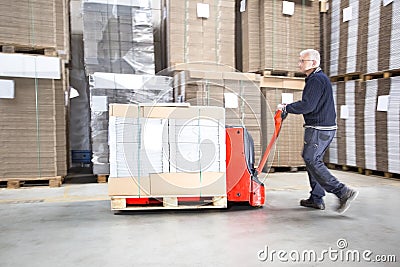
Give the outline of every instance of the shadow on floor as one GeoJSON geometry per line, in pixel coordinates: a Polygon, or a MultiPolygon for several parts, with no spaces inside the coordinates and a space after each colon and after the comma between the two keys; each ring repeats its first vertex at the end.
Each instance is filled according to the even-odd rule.
{"type": "Polygon", "coordinates": [[[64,180],[65,185],[66,184],[78,184],[93,183],[97,183],[97,176],[92,173],[92,169],[89,167],[73,167],[75,168],[70,168],[67,175],[64,180]]]}

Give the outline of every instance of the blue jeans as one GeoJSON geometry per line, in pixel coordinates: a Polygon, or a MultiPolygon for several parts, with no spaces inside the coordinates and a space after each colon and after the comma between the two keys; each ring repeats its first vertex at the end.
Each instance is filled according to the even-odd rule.
{"type": "Polygon", "coordinates": [[[304,139],[304,146],[302,156],[305,162],[311,188],[310,195],[311,193],[310,199],[315,203],[319,204],[323,202],[322,198],[325,196],[325,191],[334,194],[338,197],[341,198],[348,189],[345,185],[337,180],[330,172],[323,161],[323,157],[334,136],[335,136],[336,130],[319,130],[311,128],[305,128],[304,139]]]}

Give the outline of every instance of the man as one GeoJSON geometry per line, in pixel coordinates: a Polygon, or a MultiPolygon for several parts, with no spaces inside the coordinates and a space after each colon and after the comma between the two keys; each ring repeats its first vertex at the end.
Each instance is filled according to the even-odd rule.
{"type": "Polygon", "coordinates": [[[348,187],[336,179],[330,172],[323,162],[323,157],[335,134],[337,129],[336,120],[336,113],[334,103],[332,88],[329,78],[324,74],[320,67],[320,55],[318,51],[312,49],[308,49],[301,52],[298,64],[301,71],[306,74],[305,85],[302,96],[302,100],[289,104],[279,104],[278,109],[295,114],[303,114],[304,120],[304,146],[302,156],[305,162],[311,188],[310,197],[300,201],[300,205],[305,207],[324,210],[325,206],[323,199],[325,195],[325,191],[335,194],[339,199],[338,212],[343,213],[348,209],[350,202],[357,197],[358,192],[348,187]]]}

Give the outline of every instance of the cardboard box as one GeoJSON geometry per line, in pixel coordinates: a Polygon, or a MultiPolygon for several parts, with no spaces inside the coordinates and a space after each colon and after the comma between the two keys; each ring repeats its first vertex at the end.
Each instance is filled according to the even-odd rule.
{"type": "Polygon", "coordinates": [[[109,196],[150,196],[150,177],[126,177],[122,178],[108,178],[108,192],[109,196]]]}
{"type": "Polygon", "coordinates": [[[128,117],[163,118],[168,118],[187,119],[194,118],[199,116],[204,117],[211,117],[215,119],[222,119],[225,117],[224,113],[224,109],[219,107],[203,107],[205,106],[197,107],[190,107],[187,103],[183,103],[183,106],[179,103],[165,103],[169,106],[163,105],[159,106],[158,104],[154,105],[147,105],[125,104],[109,104],[109,115],[119,117],[128,117]]]}
{"type": "Polygon", "coordinates": [[[181,195],[185,196],[189,195],[196,196],[226,196],[226,174],[222,172],[205,172],[203,173],[168,173],[152,174],[150,175],[151,193],[154,196],[167,196],[172,195],[177,196],[181,195]]]}
{"type": "Polygon", "coordinates": [[[61,79],[61,63],[60,58],[55,57],[41,56],[37,56],[18,54],[6,54],[0,53],[0,76],[11,77],[35,78],[48,79],[61,79]]]}

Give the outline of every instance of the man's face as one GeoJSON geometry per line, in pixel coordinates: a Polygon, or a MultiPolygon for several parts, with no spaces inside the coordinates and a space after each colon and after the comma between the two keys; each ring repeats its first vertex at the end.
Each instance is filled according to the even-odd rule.
{"type": "Polygon", "coordinates": [[[306,73],[309,70],[313,68],[315,61],[310,59],[308,55],[304,55],[299,57],[298,65],[300,70],[302,73],[306,73]]]}

